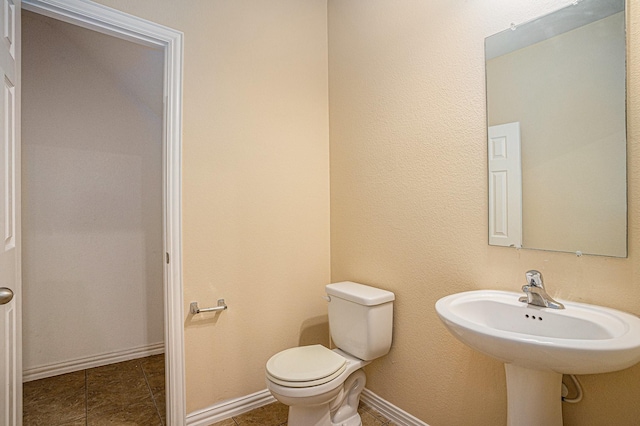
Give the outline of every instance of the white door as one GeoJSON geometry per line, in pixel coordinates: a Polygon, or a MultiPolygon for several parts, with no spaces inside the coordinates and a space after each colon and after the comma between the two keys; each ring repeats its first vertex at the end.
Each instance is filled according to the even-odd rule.
{"type": "Polygon", "coordinates": [[[490,126],[488,134],[489,198],[489,244],[494,245],[522,247],[522,180],[520,134],[520,126],[518,122],[490,126]]]}
{"type": "Polygon", "coordinates": [[[0,0],[0,73],[2,77],[0,107],[0,199],[2,203],[0,207],[0,260],[0,426],[14,426],[22,424],[21,308],[20,209],[20,119],[19,112],[20,98],[19,75],[20,55],[20,0],[0,0]]]}

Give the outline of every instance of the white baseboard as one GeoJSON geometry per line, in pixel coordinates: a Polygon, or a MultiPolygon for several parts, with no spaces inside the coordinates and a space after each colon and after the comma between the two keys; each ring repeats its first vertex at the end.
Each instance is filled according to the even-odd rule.
{"type": "Polygon", "coordinates": [[[79,358],[62,362],[29,368],[23,370],[23,382],[35,380],[101,366],[143,357],[164,353],[164,342],[144,346],[95,355],[87,357],[79,358]]]}
{"type": "Polygon", "coordinates": [[[219,421],[233,417],[263,406],[277,401],[267,389],[261,391],[242,397],[226,401],[204,409],[188,414],[186,420],[186,425],[191,426],[206,426],[219,421]]]}
{"type": "MultiPolygon", "coordinates": [[[[222,403],[188,414],[186,421],[186,425],[191,426],[206,426],[247,412],[276,401],[267,389],[249,395],[226,401],[222,403]]],[[[430,426],[413,416],[388,402],[369,390],[365,388],[361,395],[361,401],[378,411],[384,416],[399,426],[430,426]]]]}
{"type": "Polygon", "coordinates": [[[364,403],[381,413],[383,416],[399,426],[429,426],[429,425],[380,397],[371,391],[365,388],[362,393],[360,400],[364,403]]]}

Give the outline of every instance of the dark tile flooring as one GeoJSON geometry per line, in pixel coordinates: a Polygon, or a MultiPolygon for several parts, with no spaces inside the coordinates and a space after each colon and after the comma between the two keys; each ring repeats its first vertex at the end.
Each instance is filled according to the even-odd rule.
{"type": "MultiPolygon", "coordinates": [[[[251,425],[268,426],[287,426],[287,420],[288,406],[275,402],[240,415],[215,423],[209,426],[247,426],[251,425]]],[[[361,403],[358,410],[362,420],[362,426],[397,426],[387,419],[373,408],[361,403]]]]}
{"type": "MultiPolygon", "coordinates": [[[[148,357],[24,383],[24,426],[101,426],[105,425],[150,426],[164,426],[166,422],[165,411],[164,355],[148,357]]],[[[216,423],[210,426],[285,426],[287,422],[288,406],[276,402],[216,423]]],[[[361,403],[359,409],[363,426],[391,426],[395,425],[371,407],[361,403]]]]}
{"type": "Polygon", "coordinates": [[[132,360],[24,383],[24,402],[23,420],[24,426],[79,426],[126,425],[164,426],[166,422],[165,412],[164,355],[156,355],[150,357],[132,360]]]}

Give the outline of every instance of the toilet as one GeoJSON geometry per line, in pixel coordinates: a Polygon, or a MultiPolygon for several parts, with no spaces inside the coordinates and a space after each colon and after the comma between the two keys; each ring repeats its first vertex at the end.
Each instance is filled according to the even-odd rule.
{"type": "Polygon", "coordinates": [[[267,388],[277,400],[289,406],[288,426],[360,426],[362,422],[357,410],[361,393],[366,383],[366,377],[362,368],[373,360],[387,354],[391,347],[394,293],[384,290],[352,282],[340,282],[326,285],[330,334],[336,348],[331,350],[321,345],[313,345],[290,348],[277,353],[268,360],[266,366],[266,376],[267,388]]]}

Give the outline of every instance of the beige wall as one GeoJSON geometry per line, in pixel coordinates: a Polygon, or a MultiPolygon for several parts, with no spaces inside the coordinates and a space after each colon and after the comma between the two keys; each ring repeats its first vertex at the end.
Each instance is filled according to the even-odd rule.
{"type": "Polygon", "coordinates": [[[186,1],[164,0],[100,0],[103,4],[185,32],[183,130],[183,260],[185,313],[190,301],[198,301],[201,307],[214,306],[218,298],[225,298],[230,309],[218,315],[184,316],[188,412],[265,389],[264,366],[270,355],[304,341],[328,340],[326,327],[315,327],[316,322],[326,322],[326,304],[321,297],[329,278],[329,170],[326,1],[194,0],[186,1]]]}
{"type": "MultiPolygon", "coordinates": [[[[350,279],[383,287],[396,292],[394,342],[391,354],[368,367],[368,388],[433,426],[497,425],[506,423],[505,379],[502,364],[463,346],[444,329],[433,308],[437,299],[450,293],[481,288],[520,290],[526,269],[541,269],[553,296],[605,305],[640,314],[640,171],[638,142],[640,138],[640,59],[639,10],[636,2],[631,2],[629,64],[629,259],[619,259],[491,247],[487,245],[487,182],[483,39],[489,35],[571,2],[567,1],[525,2],[494,0],[485,2],[329,0],[329,25],[332,259],[332,280],[350,279]]],[[[640,365],[622,372],[580,377],[586,393],[582,403],[564,406],[565,425],[635,425],[640,417],[640,365]]]]}
{"type": "Polygon", "coordinates": [[[518,121],[520,125],[522,162],[522,230],[524,247],[625,257],[627,246],[626,230],[627,222],[626,187],[625,65],[624,13],[621,12],[576,29],[487,61],[488,122],[490,126],[518,121]]]}
{"type": "MultiPolygon", "coordinates": [[[[350,279],[396,291],[395,340],[391,354],[368,367],[368,388],[433,426],[497,425],[505,421],[504,375],[502,365],[463,346],[446,332],[433,311],[436,299],[449,293],[477,288],[519,289],[527,268],[541,269],[554,296],[602,304],[640,314],[639,222],[640,172],[637,168],[640,106],[636,100],[640,87],[638,71],[638,10],[631,9],[629,110],[630,198],[630,258],[618,259],[508,249],[487,246],[486,129],[484,107],[483,37],[563,5],[570,1],[522,2],[495,0],[490,2],[329,0],[328,4],[331,179],[331,279],[350,279]]],[[[105,4],[185,32],[184,158],[184,256],[185,304],[196,299],[207,305],[223,295],[231,308],[217,319],[194,322],[186,317],[187,393],[189,411],[265,388],[262,369],[269,354],[298,341],[300,329],[325,312],[325,305],[318,297],[329,278],[327,91],[326,1],[156,1],[100,0],[105,4]]],[[[582,378],[586,393],[582,403],[565,408],[566,425],[631,425],[640,415],[640,366],[623,372],[582,378]]]]}

